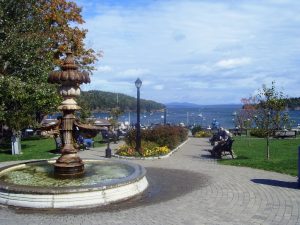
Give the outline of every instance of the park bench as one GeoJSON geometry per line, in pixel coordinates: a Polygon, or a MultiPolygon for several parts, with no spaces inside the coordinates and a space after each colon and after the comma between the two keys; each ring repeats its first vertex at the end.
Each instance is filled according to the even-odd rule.
{"type": "Polygon", "coordinates": [[[232,156],[232,160],[234,158],[233,154],[232,145],[234,141],[235,140],[229,139],[228,139],[225,144],[221,149],[222,155],[226,155],[230,154],[232,156]]]}
{"type": "Polygon", "coordinates": [[[209,142],[210,142],[212,146],[214,146],[216,142],[220,141],[220,136],[216,133],[214,134],[213,135],[209,140],[209,142]]]}
{"type": "Polygon", "coordinates": [[[247,129],[229,129],[230,134],[231,133],[235,136],[247,135],[247,129]]]}
{"type": "Polygon", "coordinates": [[[281,139],[285,138],[294,137],[295,139],[297,132],[292,130],[293,131],[275,131],[274,137],[277,138],[283,138],[281,139]]]}
{"type": "Polygon", "coordinates": [[[224,155],[224,156],[227,155],[231,155],[233,160],[234,158],[232,147],[232,145],[234,141],[230,138],[228,139],[227,139],[225,143],[221,146],[220,147],[216,146],[211,150],[210,149],[210,154],[211,152],[212,156],[220,158],[224,155]],[[215,152],[214,150],[215,148],[215,152]]]}

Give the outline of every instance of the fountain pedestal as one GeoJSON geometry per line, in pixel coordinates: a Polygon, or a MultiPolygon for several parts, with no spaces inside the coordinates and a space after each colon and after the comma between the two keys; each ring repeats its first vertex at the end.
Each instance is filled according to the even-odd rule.
{"type": "Polygon", "coordinates": [[[84,164],[82,163],[54,163],[54,173],[56,177],[61,178],[72,178],[79,177],[83,176],[84,172],[84,164]]]}
{"type": "Polygon", "coordinates": [[[54,164],[54,172],[55,176],[60,177],[78,177],[84,174],[84,164],[81,158],[77,155],[78,149],[74,145],[74,133],[73,128],[75,120],[74,111],[79,107],[75,104],[71,105],[67,105],[62,104],[59,108],[63,110],[64,114],[62,121],[61,128],[60,130],[62,134],[63,142],[63,146],[61,150],[61,155],[54,164]],[[66,111],[65,108],[69,108],[66,111]]]}

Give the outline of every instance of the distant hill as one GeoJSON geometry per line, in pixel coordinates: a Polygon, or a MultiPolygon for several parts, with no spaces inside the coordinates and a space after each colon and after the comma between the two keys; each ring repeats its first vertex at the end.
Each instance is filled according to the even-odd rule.
{"type": "MultiPolygon", "coordinates": [[[[79,98],[80,98],[80,102],[84,102],[87,106],[89,108],[93,111],[109,111],[113,108],[117,107],[118,106],[123,111],[135,111],[136,109],[136,98],[124,94],[118,93],[107,92],[96,90],[92,90],[88,91],[82,91],[82,92],[79,98]]],[[[141,99],[140,105],[141,107],[141,111],[148,111],[148,112],[160,110],[164,108],[165,107],[163,104],[150,100],[141,99]]]]}
{"type": "Polygon", "coordinates": [[[299,97],[296,97],[292,98],[286,99],[287,108],[293,110],[300,110],[300,99],[299,97]]]}

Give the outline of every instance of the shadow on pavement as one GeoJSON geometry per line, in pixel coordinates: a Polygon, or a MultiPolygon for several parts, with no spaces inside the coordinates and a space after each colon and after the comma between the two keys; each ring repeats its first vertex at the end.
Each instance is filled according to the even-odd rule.
{"type": "Polygon", "coordinates": [[[296,189],[299,189],[298,183],[296,182],[281,181],[277,180],[267,179],[252,179],[251,181],[255,183],[267,185],[280,187],[296,189]]]}
{"type": "Polygon", "coordinates": [[[157,204],[166,201],[168,201],[187,194],[191,192],[202,188],[210,184],[210,177],[204,174],[194,172],[190,171],[173,169],[159,168],[148,167],[146,176],[149,183],[149,187],[143,194],[125,201],[111,204],[109,205],[86,209],[40,209],[42,210],[32,209],[16,208],[12,207],[17,213],[24,214],[33,214],[37,213],[48,214],[82,214],[117,211],[126,210],[130,208],[141,207],[149,205],[157,204]]]}

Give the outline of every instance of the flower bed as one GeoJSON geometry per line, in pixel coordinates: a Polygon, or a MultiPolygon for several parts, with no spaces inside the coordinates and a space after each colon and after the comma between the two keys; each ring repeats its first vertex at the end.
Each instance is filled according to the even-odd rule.
{"type": "Polygon", "coordinates": [[[170,151],[170,149],[166,146],[160,147],[156,145],[158,144],[151,142],[143,142],[142,145],[141,150],[141,154],[135,151],[135,148],[131,146],[125,144],[125,145],[120,146],[116,152],[116,154],[120,156],[137,157],[152,157],[164,155],[168,154],[170,151]]]}
{"type": "Polygon", "coordinates": [[[205,137],[211,137],[212,136],[211,132],[206,131],[202,130],[203,131],[199,131],[194,134],[194,137],[202,138],[205,137]]]}
{"type": "Polygon", "coordinates": [[[120,156],[133,157],[157,157],[166,155],[170,153],[170,149],[174,149],[181,143],[187,139],[187,135],[188,133],[186,129],[182,127],[174,126],[159,126],[155,128],[147,130],[142,130],[141,134],[142,140],[141,148],[140,153],[136,152],[135,147],[135,139],[136,135],[135,130],[129,131],[125,138],[126,145],[121,145],[115,154],[120,156]]]}

